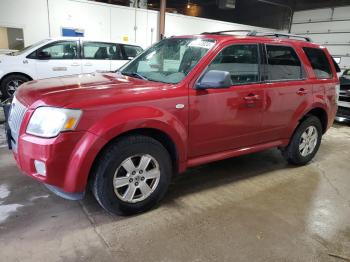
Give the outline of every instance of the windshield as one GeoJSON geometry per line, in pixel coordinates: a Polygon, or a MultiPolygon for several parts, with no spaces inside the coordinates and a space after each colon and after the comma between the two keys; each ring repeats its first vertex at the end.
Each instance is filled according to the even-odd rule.
{"type": "Polygon", "coordinates": [[[169,38],[161,41],[146,51],[126,65],[120,70],[121,74],[144,79],[154,81],[168,83],[178,83],[183,80],[214,45],[216,41],[212,40],[191,38],[169,38]]]}
{"type": "Polygon", "coordinates": [[[23,53],[32,48],[34,48],[50,40],[48,39],[44,39],[46,40],[42,40],[32,45],[26,47],[21,50],[13,52],[12,52],[6,55],[8,55],[15,56],[23,54],[23,53]]]}

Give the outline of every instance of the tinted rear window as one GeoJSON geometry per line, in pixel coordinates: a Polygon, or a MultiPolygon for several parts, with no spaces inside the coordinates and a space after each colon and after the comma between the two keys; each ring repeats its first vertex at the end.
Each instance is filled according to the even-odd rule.
{"type": "Polygon", "coordinates": [[[332,78],[332,73],[328,58],[327,57],[323,50],[317,48],[313,48],[305,47],[303,49],[307,56],[311,64],[315,74],[318,79],[327,79],[332,78]]]}
{"type": "Polygon", "coordinates": [[[304,78],[304,71],[301,65],[301,63],[296,53],[292,47],[275,45],[266,45],[267,59],[267,74],[269,80],[296,80],[304,78]]]}

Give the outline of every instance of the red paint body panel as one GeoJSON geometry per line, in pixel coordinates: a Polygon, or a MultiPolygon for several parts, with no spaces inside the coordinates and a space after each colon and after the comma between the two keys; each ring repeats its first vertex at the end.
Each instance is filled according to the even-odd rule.
{"type": "Polygon", "coordinates": [[[316,79],[311,66],[302,49],[303,46],[320,48],[319,46],[307,42],[276,38],[252,37],[237,37],[222,35],[202,35],[194,37],[216,39],[216,44],[180,84],[167,84],[137,79],[114,74],[92,74],[48,79],[26,83],[19,88],[16,95],[17,99],[29,108],[22,122],[18,144],[18,152],[15,156],[19,166],[23,172],[42,182],[58,187],[67,192],[83,192],[93,163],[101,149],[111,140],[127,132],[142,128],[155,129],[164,133],[172,140],[176,147],[179,173],[185,171],[187,167],[278,146],[286,146],[301,118],[313,109],[319,108],[327,112],[327,129],[332,125],[337,110],[335,86],[338,82],[334,66],[331,62],[334,79],[322,80],[316,79]],[[235,86],[225,89],[216,89],[198,90],[193,88],[196,82],[210,62],[224,47],[236,43],[278,44],[292,46],[302,62],[306,75],[305,80],[291,81],[263,82],[254,84],[235,86]],[[45,139],[26,134],[25,130],[31,115],[38,106],[48,106],[82,109],[83,114],[75,132],[62,132],[55,138],[45,139]],[[47,166],[47,176],[43,177],[35,173],[34,160],[43,160],[47,166]],[[256,95],[257,100],[249,101],[244,98],[252,94],[256,95]],[[176,104],[183,104],[183,108],[176,108],[176,104]],[[300,89],[305,91],[302,95],[300,89]]]}

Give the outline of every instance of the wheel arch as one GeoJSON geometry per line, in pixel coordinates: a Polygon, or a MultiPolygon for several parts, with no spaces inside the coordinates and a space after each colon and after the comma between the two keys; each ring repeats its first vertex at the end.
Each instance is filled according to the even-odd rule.
{"type": "Polygon", "coordinates": [[[1,78],[0,82],[1,84],[3,80],[7,77],[13,75],[21,75],[25,77],[29,78],[29,81],[32,81],[34,78],[28,74],[21,72],[11,72],[6,74],[1,78]]]}
{"type": "Polygon", "coordinates": [[[135,128],[121,133],[114,137],[110,140],[100,149],[93,162],[91,166],[90,171],[88,175],[88,183],[90,183],[93,178],[94,172],[100,159],[109,146],[126,137],[136,135],[141,135],[150,137],[156,140],[162,144],[169,153],[172,163],[174,173],[179,172],[180,167],[179,158],[179,149],[172,137],[168,134],[162,130],[154,128],[135,128]]]}
{"type": "Polygon", "coordinates": [[[320,119],[322,127],[323,134],[327,131],[328,121],[328,117],[327,113],[325,109],[321,107],[315,107],[308,111],[299,121],[300,124],[305,118],[306,118],[311,115],[315,116],[320,119]]]}
{"type": "Polygon", "coordinates": [[[295,119],[292,124],[288,127],[287,131],[289,135],[288,141],[289,140],[288,145],[290,141],[290,140],[293,136],[296,130],[301,123],[308,117],[312,115],[315,116],[320,119],[322,127],[322,131],[323,135],[327,130],[328,126],[328,117],[326,109],[321,105],[315,105],[315,106],[304,111],[304,112],[299,118],[295,118],[295,119]]]}
{"type": "Polygon", "coordinates": [[[135,107],[133,108],[127,108],[120,110],[114,111],[103,116],[97,122],[93,121],[93,125],[85,129],[85,138],[80,139],[80,141],[76,146],[72,154],[71,163],[75,168],[69,171],[69,178],[67,183],[72,185],[72,192],[84,191],[88,182],[95,170],[97,161],[110,144],[124,137],[136,134],[149,136],[159,141],[168,150],[172,160],[175,171],[182,172],[186,169],[187,147],[187,130],[184,124],[174,115],[156,108],[142,107],[135,107]]]}

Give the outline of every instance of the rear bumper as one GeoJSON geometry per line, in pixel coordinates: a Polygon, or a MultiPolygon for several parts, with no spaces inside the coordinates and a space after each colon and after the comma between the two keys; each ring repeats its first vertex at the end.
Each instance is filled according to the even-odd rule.
{"type": "Polygon", "coordinates": [[[92,133],[86,132],[65,132],[54,138],[46,139],[24,134],[19,137],[17,151],[13,153],[18,165],[22,172],[38,181],[45,184],[52,191],[58,195],[67,199],[81,199],[84,194],[88,176],[93,162],[97,154],[104,144],[104,141],[92,133]],[[45,163],[46,171],[46,175],[42,175],[37,172],[34,163],[35,160],[45,163]]]}

